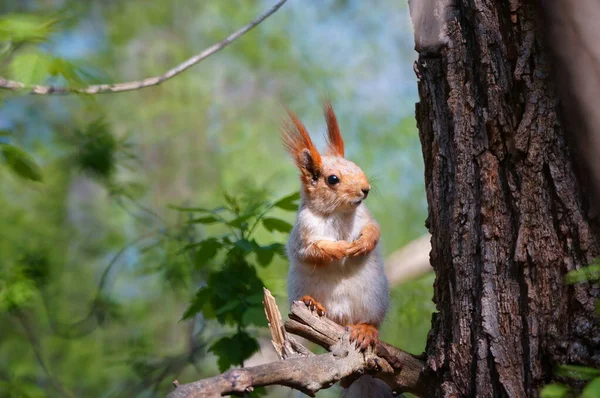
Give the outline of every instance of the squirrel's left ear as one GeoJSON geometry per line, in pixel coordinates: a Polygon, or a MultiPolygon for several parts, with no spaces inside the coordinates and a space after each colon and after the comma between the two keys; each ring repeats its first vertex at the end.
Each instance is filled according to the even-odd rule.
{"type": "Polygon", "coordinates": [[[306,183],[312,183],[318,179],[320,175],[322,164],[322,158],[312,141],[308,132],[305,127],[293,112],[288,109],[287,112],[290,118],[290,122],[283,123],[283,128],[281,132],[284,145],[291,156],[302,173],[306,183]]]}
{"type": "Polygon", "coordinates": [[[327,138],[329,149],[330,154],[339,156],[344,158],[344,144],[339,128],[336,117],[330,102],[326,102],[324,106],[324,113],[326,121],[327,127],[327,138]]]}

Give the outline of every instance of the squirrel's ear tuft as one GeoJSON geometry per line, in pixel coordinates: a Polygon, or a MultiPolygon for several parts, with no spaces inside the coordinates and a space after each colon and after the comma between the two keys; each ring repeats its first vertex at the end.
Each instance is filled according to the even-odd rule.
{"type": "Polygon", "coordinates": [[[285,122],[281,131],[282,139],[287,151],[292,157],[299,168],[304,175],[312,179],[317,179],[321,170],[322,160],[320,155],[313,143],[306,129],[302,123],[292,111],[286,109],[290,118],[290,122],[285,122]]]}
{"type": "Polygon", "coordinates": [[[327,125],[327,139],[329,147],[329,152],[334,155],[344,157],[344,142],[341,135],[335,114],[332,107],[330,102],[326,102],[324,106],[324,113],[327,125]]]}

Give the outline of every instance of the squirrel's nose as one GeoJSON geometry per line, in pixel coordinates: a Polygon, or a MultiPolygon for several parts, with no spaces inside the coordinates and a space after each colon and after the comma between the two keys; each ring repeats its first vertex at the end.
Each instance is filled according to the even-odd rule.
{"type": "Polygon", "coordinates": [[[364,194],[364,198],[366,199],[370,191],[370,188],[365,188],[367,189],[361,189],[362,193],[364,194]]]}

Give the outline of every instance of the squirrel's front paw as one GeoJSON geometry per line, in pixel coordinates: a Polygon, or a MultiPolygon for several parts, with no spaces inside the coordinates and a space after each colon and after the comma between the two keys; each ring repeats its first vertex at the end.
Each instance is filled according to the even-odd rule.
{"type": "Polygon", "coordinates": [[[306,295],[300,299],[307,307],[313,311],[314,311],[320,316],[324,316],[326,312],[325,307],[317,301],[310,296],[306,295]]]}
{"type": "Polygon", "coordinates": [[[372,251],[373,250],[375,245],[371,245],[364,241],[359,238],[359,239],[351,243],[346,253],[347,256],[360,256],[365,255],[372,251]]]}
{"type": "Polygon", "coordinates": [[[317,243],[319,249],[331,260],[339,260],[346,257],[348,251],[351,246],[351,243],[344,241],[332,241],[322,240],[317,243]]]}
{"type": "Polygon", "coordinates": [[[357,349],[358,347],[362,351],[366,350],[368,346],[375,347],[376,343],[378,340],[378,330],[374,325],[366,323],[362,323],[360,324],[356,324],[350,325],[346,328],[351,332],[349,338],[350,342],[355,342],[357,349]]]}

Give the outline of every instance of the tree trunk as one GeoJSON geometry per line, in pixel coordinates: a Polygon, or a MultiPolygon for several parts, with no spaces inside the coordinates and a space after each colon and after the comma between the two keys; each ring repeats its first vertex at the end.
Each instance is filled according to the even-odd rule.
{"type": "Polygon", "coordinates": [[[533,2],[525,0],[412,0],[410,5],[419,57],[414,67],[419,79],[420,103],[415,107],[425,165],[425,177],[429,214],[427,225],[432,235],[431,261],[436,273],[434,300],[439,311],[434,317],[427,347],[428,367],[439,379],[436,396],[518,397],[536,396],[543,385],[557,379],[553,372],[558,364],[600,365],[600,321],[594,311],[599,288],[591,284],[565,285],[563,278],[566,272],[588,265],[600,252],[599,223],[589,215],[591,200],[581,183],[565,133],[533,2]]]}

